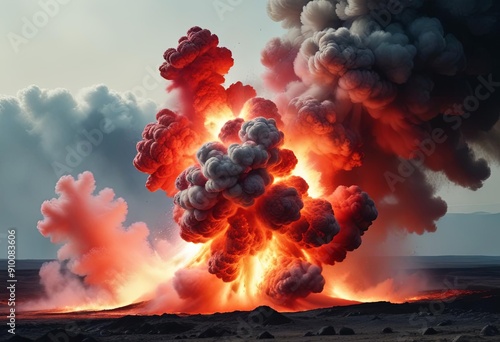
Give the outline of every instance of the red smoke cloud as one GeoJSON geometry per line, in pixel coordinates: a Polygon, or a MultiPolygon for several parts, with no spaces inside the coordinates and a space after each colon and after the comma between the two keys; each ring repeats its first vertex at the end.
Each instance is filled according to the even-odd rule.
{"type": "Polygon", "coordinates": [[[178,174],[187,166],[194,162],[194,155],[198,146],[209,137],[209,130],[213,131],[215,122],[221,118],[228,118],[232,116],[232,110],[239,111],[247,99],[255,96],[255,91],[250,87],[238,82],[225,89],[221,84],[225,81],[224,76],[234,63],[229,49],[218,47],[218,37],[205,30],[194,26],[188,31],[187,36],[181,38],[177,49],[169,48],[164,55],[165,63],[160,67],[160,72],[163,77],[171,82],[170,90],[179,90],[179,94],[181,107],[178,114],[166,109],[157,113],[157,122],[147,126],[143,133],[143,141],[138,144],[137,149],[139,153],[134,160],[134,165],[141,171],[150,174],[146,186],[152,191],[162,189],[172,196],[175,192],[175,180],[178,174]]]}
{"type": "MultiPolygon", "coordinates": [[[[453,16],[441,21],[431,17],[449,10],[438,1],[436,7],[412,3],[387,27],[373,19],[371,1],[304,1],[270,0],[268,14],[289,30],[284,37],[271,40],[262,55],[267,86],[277,93],[274,101],[258,97],[253,87],[238,82],[224,88],[224,77],[234,63],[229,50],[218,46],[218,38],[208,30],[193,26],[177,47],[166,50],[160,74],[171,82],[167,90],[179,94],[179,108],[174,112],[166,108],[157,113],[156,122],[146,125],[133,164],[149,176],[146,185],[151,192],[161,189],[174,198],[173,216],[190,257],[181,265],[177,262],[175,276],[158,287],[151,309],[157,311],[205,312],[247,308],[263,303],[284,309],[310,308],[325,304],[334,295],[374,287],[381,291],[396,287],[385,266],[372,259],[362,260],[363,253],[374,253],[391,229],[419,233],[436,230],[436,221],[446,213],[446,204],[438,195],[428,173],[439,172],[452,182],[473,189],[479,188],[490,173],[486,160],[475,157],[472,142],[490,152],[499,114],[497,99],[483,102],[484,110],[451,127],[464,112],[449,111],[457,99],[456,93],[466,96],[477,70],[467,63],[467,56],[482,43],[466,39],[472,32],[447,33],[453,27],[453,16]],[[335,282],[347,281],[349,289],[336,287],[335,282]],[[346,255],[362,246],[367,246],[351,258],[346,255]]],[[[83,277],[83,283],[106,293],[112,300],[120,296],[118,283],[129,284],[129,277],[142,269],[134,265],[156,264],[157,256],[146,241],[147,227],[138,224],[123,230],[124,201],[113,201],[109,190],[92,198],[93,182],[89,173],[77,181],[62,177],[57,190],[62,198],[44,204],[42,210],[47,219],[39,224],[40,231],[55,242],[67,242],[58,255],[73,274],[83,277]],[[92,233],[96,229],[109,233],[110,243],[92,233]],[[106,264],[111,276],[93,266],[106,264]],[[81,186],[82,194],[70,190],[81,186]],[[85,203],[81,212],[75,209],[85,203]]],[[[41,273],[57,272],[48,266],[41,273]]]]}
{"type": "Polygon", "coordinates": [[[166,278],[161,269],[161,260],[148,241],[149,230],[145,224],[140,222],[127,227],[123,226],[127,212],[127,203],[121,198],[115,199],[113,189],[106,188],[94,196],[95,182],[91,172],[84,172],[76,180],[69,176],[62,176],[55,188],[59,198],[44,202],[41,209],[44,219],[38,223],[38,229],[43,236],[51,238],[51,242],[64,245],[58,250],[58,260],[44,265],[40,272],[41,279],[51,303],[59,309],[81,307],[100,308],[102,304],[118,306],[139,300],[144,295],[155,290],[156,286],[152,281],[159,282],[166,278]]]}

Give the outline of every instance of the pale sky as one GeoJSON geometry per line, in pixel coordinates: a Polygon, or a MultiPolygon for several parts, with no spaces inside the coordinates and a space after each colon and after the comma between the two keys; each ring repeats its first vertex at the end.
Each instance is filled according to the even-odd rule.
{"type": "MultiPolygon", "coordinates": [[[[267,17],[265,0],[184,0],[180,1],[148,0],[141,1],[97,0],[50,0],[33,1],[0,1],[0,77],[0,95],[17,96],[18,92],[33,85],[48,91],[58,88],[66,89],[76,99],[80,98],[83,89],[91,87],[95,94],[107,93],[101,88],[95,90],[94,86],[101,84],[111,91],[120,93],[131,92],[145,97],[131,112],[137,113],[125,119],[142,124],[134,125],[133,135],[139,139],[143,124],[154,120],[155,109],[174,99],[168,97],[164,90],[167,81],[151,76],[163,61],[163,52],[170,47],[176,47],[177,41],[192,25],[207,28],[219,36],[220,45],[227,47],[233,52],[235,64],[227,78],[227,84],[237,81],[253,85],[261,96],[266,94],[260,85],[263,68],[260,62],[260,52],[270,38],[282,35],[285,30],[267,17]]],[[[51,168],[51,152],[35,152],[24,139],[21,131],[2,132],[0,153],[7,153],[7,160],[0,165],[0,192],[2,197],[0,212],[0,228],[2,232],[13,226],[19,230],[19,258],[54,258],[56,249],[36,231],[36,222],[42,218],[39,209],[43,200],[55,197],[53,189],[58,178],[51,168]]],[[[73,168],[73,175],[88,169],[96,174],[97,188],[112,187],[130,203],[130,221],[144,220],[153,230],[159,230],[168,225],[171,203],[161,194],[150,194],[143,188],[146,176],[137,172],[132,181],[114,176],[112,166],[100,170],[98,165],[106,155],[100,151],[73,168]],[[142,208],[147,200],[147,209],[142,208]]],[[[500,167],[492,166],[492,176],[485,184],[484,188],[474,192],[452,186],[443,187],[440,193],[448,203],[450,213],[489,212],[500,213],[500,167]]],[[[68,133],[57,131],[57,124],[64,119],[55,118],[55,124],[40,123],[52,131],[49,141],[55,135],[55,145],[41,140],[49,146],[57,146],[57,141],[76,141],[71,137],[61,137],[68,133]]],[[[133,148],[122,153],[133,157],[135,143],[132,138],[126,143],[133,148]]],[[[125,122],[119,133],[126,137],[127,124],[125,122]]],[[[5,240],[0,237],[2,257],[5,250],[5,240]]],[[[424,243],[430,236],[423,240],[415,239],[415,244],[424,243]]],[[[52,156],[63,155],[64,151],[55,151],[52,156]]],[[[0,124],[4,114],[0,106],[0,124]]],[[[91,102],[98,106],[98,98],[91,102]]],[[[31,97],[37,91],[30,90],[31,97]]],[[[431,254],[427,248],[421,250],[431,254]]]]}

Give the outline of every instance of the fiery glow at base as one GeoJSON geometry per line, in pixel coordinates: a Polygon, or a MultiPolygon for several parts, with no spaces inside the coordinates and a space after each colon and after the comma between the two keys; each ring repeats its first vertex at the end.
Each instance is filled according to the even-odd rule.
{"type": "MultiPolygon", "coordinates": [[[[62,177],[55,188],[59,198],[44,203],[38,229],[53,242],[62,244],[57,261],[45,265],[39,272],[48,298],[30,307],[64,310],[102,310],[147,300],[145,311],[201,313],[253,308],[259,305],[270,305],[279,310],[299,310],[333,305],[335,297],[360,301],[387,300],[398,301],[414,297],[417,287],[403,288],[392,275],[382,275],[390,266],[367,259],[352,259],[347,255],[360,247],[363,239],[373,241],[366,249],[372,253],[392,230],[421,233],[436,230],[436,221],[446,213],[446,203],[435,195],[435,186],[427,179],[427,171],[441,172],[452,182],[476,190],[490,174],[486,160],[476,158],[468,140],[488,151],[499,115],[497,99],[485,102],[486,112],[457,128],[449,127],[443,113],[458,97],[444,91],[452,85],[466,96],[474,70],[467,70],[464,50],[477,48],[446,33],[440,21],[429,17],[418,4],[401,5],[413,14],[394,17],[398,24],[383,28],[370,17],[367,3],[359,1],[308,1],[300,2],[271,0],[268,7],[269,15],[290,30],[283,38],[271,40],[262,53],[265,85],[277,94],[274,101],[258,97],[255,88],[238,82],[225,87],[225,76],[234,63],[229,50],[219,46],[218,37],[205,29],[193,27],[179,41],[179,46],[167,50],[159,73],[170,82],[168,90],[180,95],[177,110],[161,109],[153,122],[145,126],[133,165],[148,176],[146,187],[151,191],[164,191],[175,202],[172,214],[183,241],[173,245],[163,240],[152,245],[148,238],[149,230],[143,222],[124,227],[128,205],[108,188],[94,195],[95,183],[92,173],[62,177]],[[433,151],[418,164],[414,160],[428,139],[435,136],[436,129],[448,138],[433,147],[433,151]],[[345,259],[354,261],[349,272],[339,270],[345,259]],[[411,175],[401,173],[411,165],[411,175]]],[[[454,119],[462,114],[453,112],[454,119]]]]}

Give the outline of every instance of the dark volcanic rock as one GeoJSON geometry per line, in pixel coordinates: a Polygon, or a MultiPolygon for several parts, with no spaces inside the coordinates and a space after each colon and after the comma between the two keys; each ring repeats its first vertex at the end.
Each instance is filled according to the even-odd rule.
{"type": "Polygon", "coordinates": [[[382,333],[386,334],[384,333],[393,333],[393,329],[389,327],[387,327],[383,329],[382,332],[382,333]]]}
{"type": "Polygon", "coordinates": [[[116,333],[136,333],[146,322],[145,318],[141,316],[128,315],[117,319],[112,322],[108,325],[103,328],[112,331],[116,333]]]}
{"type": "Polygon", "coordinates": [[[422,334],[423,335],[434,335],[438,333],[438,331],[437,331],[433,328],[425,328],[427,329],[423,329],[422,334]]]}
{"type": "Polygon", "coordinates": [[[219,337],[219,336],[216,330],[212,328],[209,328],[205,330],[198,335],[199,338],[206,338],[215,337],[219,337]]]}
{"type": "Polygon", "coordinates": [[[269,325],[279,325],[289,323],[293,321],[291,319],[276,311],[268,306],[259,306],[248,314],[247,322],[252,325],[260,325],[264,326],[269,325]]]}
{"type": "Polygon", "coordinates": [[[194,325],[190,324],[170,321],[165,321],[165,319],[176,319],[180,317],[176,315],[170,315],[154,316],[150,317],[149,322],[147,322],[145,317],[141,316],[136,316],[129,315],[122,317],[115,320],[108,325],[103,327],[102,331],[106,331],[106,335],[115,334],[176,334],[185,332],[192,329],[194,325]]]}
{"type": "Polygon", "coordinates": [[[109,331],[105,329],[101,329],[99,332],[99,335],[103,337],[107,337],[112,335],[113,334],[109,331]]]}
{"type": "Polygon", "coordinates": [[[143,324],[132,331],[129,330],[127,333],[142,334],[158,334],[158,332],[152,325],[148,323],[145,323],[143,324]]]}
{"type": "Polygon", "coordinates": [[[339,331],[339,335],[353,335],[355,334],[354,330],[348,327],[341,327],[339,331]]]}
{"type": "Polygon", "coordinates": [[[439,326],[448,326],[453,324],[454,323],[450,320],[445,320],[437,324],[439,326]]]}
{"type": "Polygon", "coordinates": [[[481,336],[495,336],[499,334],[499,331],[497,327],[493,325],[485,325],[487,326],[483,327],[480,333],[481,336]]]}
{"type": "Polygon", "coordinates": [[[274,339],[274,336],[268,332],[266,331],[262,332],[262,333],[258,335],[257,339],[274,339]]]}
{"type": "Polygon", "coordinates": [[[154,323],[153,328],[158,331],[158,334],[167,334],[182,333],[191,330],[193,327],[193,325],[184,323],[172,322],[164,322],[162,323],[155,324],[154,323]]]}
{"type": "Polygon", "coordinates": [[[201,332],[197,337],[200,338],[205,338],[220,337],[232,335],[233,334],[229,331],[225,329],[216,327],[211,327],[201,332]]]}
{"type": "Polygon", "coordinates": [[[34,341],[28,338],[17,335],[15,335],[6,341],[11,342],[31,342],[34,341]]]}
{"type": "Polygon", "coordinates": [[[321,336],[325,336],[336,335],[336,332],[333,326],[325,326],[321,328],[320,328],[317,334],[317,335],[321,336]]]}
{"type": "Polygon", "coordinates": [[[52,342],[56,341],[75,342],[97,342],[97,340],[89,336],[81,334],[76,335],[67,331],[63,329],[56,329],[47,333],[35,340],[35,342],[52,342]]]}
{"type": "Polygon", "coordinates": [[[166,319],[164,318],[169,319],[175,319],[182,318],[178,315],[176,314],[172,314],[164,313],[159,317],[166,319]]]}

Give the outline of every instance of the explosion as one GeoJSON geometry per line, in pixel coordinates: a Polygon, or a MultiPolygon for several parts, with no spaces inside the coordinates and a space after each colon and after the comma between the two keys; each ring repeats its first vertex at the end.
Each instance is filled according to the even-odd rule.
{"type": "Polygon", "coordinates": [[[496,68],[492,62],[498,52],[487,45],[490,33],[498,29],[495,23],[482,30],[472,21],[456,26],[464,17],[487,16],[490,2],[478,2],[457,12],[443,1],[403,1],[389,24],[379,20],[391,1],[349,0],[269,0],[268,14],[289,30],[284,37],[271,40],[262,53],[262,63],[266,66],[265,83],[277,95],[272,101],[258,96],[254,87],[237,82],[225,88],[225,76],[234,63],[228,48],[220,47],[218,37],[208,30],[193,26],[179,41],[178,47],[166,50],[160,74],[171,83],[166,91],[176,91],[179,108],[159,110],[155,122],[146,125],[133,162],[138,170],[149,175],[145,186],[151,191],[161,190],[174,199],[173,217],[180,229],[182,257],[174,262],[170,246],[153,246],[147,241],[148,229],[141,223],[123,229],[127,204],[121,199],[115,200],[109,189],[93,197],[94,179],[88,172],[76,180],[66,175],[56,186],[61,198],[42,205],[45,220],[39,223],[40,233],[65,244],[58,253],[59,263],[41,273],[42,279],[63,269],[83,281],[86,301],[91,302],[88,288],[98,292],[107,308],[153,297],[152,311],[208,312],[245,308],[268,303],[278,308],[293,310],[327,305],[335,294],[366,288],[362,279],[371,273],[382,273],[370,280],[375,286],[386,280],[382,266],[366,260],[366,266],[350,272],[351,290],[335,288],[335,268],[366,239],[372,251],[393,229],[419,234],[437,229],[435,222],[446,213],[446,203],[438,196],[432,174],[443,174],[450,182],[475,190],[491,175],[486,159],[476,157],[473,146],[485,157],[494,157],[498,131],[499,98],[483,94],[480,104],[472,89],[479,82],[485,91],[494,92],[496,68]],[[138,276],[146,284],[131,298],[138,276]]]}
{"type": "MultiPolygon", "coordinates": [[[[287,130],[277,107],[272,101],[253,96],[242,105],[247,95],[255,95],[250,87],[237,84],[231,85],[227,90],[222,86],[224,75],[233,62],[227,49],[218,47],[218,38],[209,31],[194,26],[179,41],[178,49],[168,49],[164,56],[166,61],[160,68],[161,74],[180,90],[182,98],[196,99],[183,105],[178,114],[166,109],[157,114],[157,122],[146,127],[134,163],[139,170],[150,174],[146,186],[153,191],[160,188],[172,196],[174,184],[177,191],[174,196],[174,218],[180,228],[180,235],[185,241],[209,245],[203,257],[209,272],[225,282],[241,283],[242,270],[257,262],[261,269],[261,279],[254,277],[244,284],[246,288],[257,288],[280,305],[293,307],[293,300],[323,291],[325,280],[321,273],[323,263],[331,265],[344,259],[347,252],[359,248],[361,237],[378,214],[373,201],[357,186],[339,186],[325,199],[311,197],[308,193],[309,185],[304,178],[294,174],[298,159],[280,127],[287,130]],[[217,134],[213,136],[213,125],[229,111],[230,115],[217,134]],[[208,139],[217,139],[205,143],[194,153],[195,144],[208,139]],[[239,87],[238,104],[233,97],[235,87],[239,87]]],[[[183,280],[177,280],[177,287],[184,287],[183,280]]],[[[313,160],[303,156],[307,164],[312,164],[313,160]]]]}

